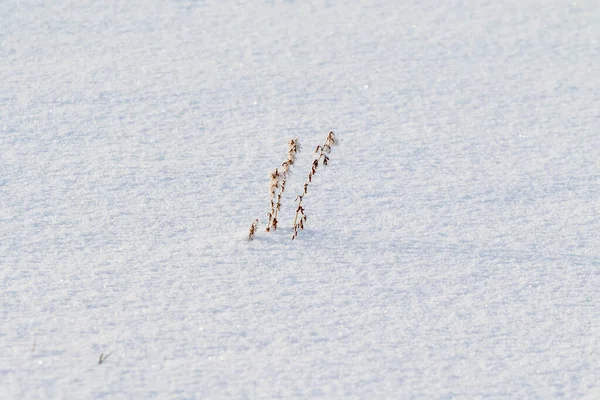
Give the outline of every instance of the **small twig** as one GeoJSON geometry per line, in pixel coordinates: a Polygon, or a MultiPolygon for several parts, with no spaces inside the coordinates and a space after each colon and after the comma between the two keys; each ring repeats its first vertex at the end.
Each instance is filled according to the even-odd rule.
{"type": "Polygon", "coordinates": [[[34,340],[33,345],[31,351],[31,353],[34,353],[36,348],[36,340],[34,340]]]}
{"type": "Polygon", "coordinates": [[[108,353],[105,357],[103,353],[101,353],[98,363],[98,364],[102,364],[112,353],[111,351],[110,353],[108,353]]]}

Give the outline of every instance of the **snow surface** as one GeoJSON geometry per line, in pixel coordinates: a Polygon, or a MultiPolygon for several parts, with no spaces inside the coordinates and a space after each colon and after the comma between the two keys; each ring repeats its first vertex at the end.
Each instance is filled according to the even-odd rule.
{"type": "Polygon", "coordinates": [[[296,398],[513,399],[600,399],[600,3],[595,0],[422,1],[289,0],[285,1],[148,0],[143,2],[7,0],[0,3],[0,388],[2,399],[296,398]],[[286,140],[298,135],[304,146],[289,182],[278,231],[243,240],[254,218],[266,221],[269,172],[285,159],[286,140]],[[313,149],[331,129],[342,141],[332,152],[330,165],[319,171],[306,196],[307,229],[290,241],[295,198],[308,172],[313,149]],[[112,353],[101,365],[98,357],[112,353]]]}

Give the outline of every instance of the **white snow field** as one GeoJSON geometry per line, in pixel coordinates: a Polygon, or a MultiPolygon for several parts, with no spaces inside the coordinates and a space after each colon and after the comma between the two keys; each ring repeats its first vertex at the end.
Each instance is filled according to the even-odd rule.
{"type": "Polygon", "coordinates": [[[408,1],[301,0],[273,1],[161,0],[133,1],[3,0],[0,11],[0,399],[342,399],[600,399],[600,2],[594,0],[408,1]],[[269,172],[285,160],[287,139],[298,136],[304,147],[287,184],[278,231],[264,232],[269,203],[269,172]],[[332,129],[340,140],[327,167],[320,168],[305,198],[307,225],[294,242],[291,238],[295,202],[309,171],[314,149],[332,129]],[[253,219],[262,220],[255,241],[244,240],[253,219]]]}

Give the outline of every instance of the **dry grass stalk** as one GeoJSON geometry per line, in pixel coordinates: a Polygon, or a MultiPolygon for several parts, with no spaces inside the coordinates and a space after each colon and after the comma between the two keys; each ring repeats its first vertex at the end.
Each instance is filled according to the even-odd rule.
{"type": "Polygon", "coordinates": [[[274,214],[276,194],[277,189],[280,187],[280,181],[281,177],[278,167],[270,175],[269,191],[270,193],[270,203],[271,211],[267,215],[268,219],[266,229],[267,233],[271,228],[274,214]]]}
{"type": "Polygon", "coordinates": [[[101,364],[113,353],[111,352],[106,355],[105,356],[102,352],[99,358],[98,364],[101,364]]]}
{"type": "Polygon", "coordinates": [[[266,229],[267,233],[271,230],[276,230],[278,222],[277,215],[281,208],[281,200],[285,189],[287,178],[296,159],[296,155],[300,152],[300,146],[298,138],[288,140],[288,151],[286,160],[282,163],[280,168],[276,168],[271,174],[269,187],[270,193],[270,199],[271,211],[267,214],[268,220],[266,229]]]}
{"type": "Polygon", "coordinates": [[[255,234],[257,229],[259,220],[257,218],[252,224],[249,230],[248,239],[250,241],[251,241],[255,238],[255,234]]]}
{"type": "Polygon", "coordinates": [[[292,240],[296,238],[298,234],[298,230],[304,230],[304,223],[307,219],[304,211],[303,200],[304,197],[307,193],[309,184],[316,173],[319,166],[321,164],[325,166],[328,165],[330,152],[332,147],[337,144],[337,140],[333,131],[330,131],[323,145],[318,145],[315,150],[317,156],[312,163],[311,170],[308,176],[308,178],[304,185],[302,194],[298,195],[295,200],[297,203],[296,212],[294,220],[292,240]]]}

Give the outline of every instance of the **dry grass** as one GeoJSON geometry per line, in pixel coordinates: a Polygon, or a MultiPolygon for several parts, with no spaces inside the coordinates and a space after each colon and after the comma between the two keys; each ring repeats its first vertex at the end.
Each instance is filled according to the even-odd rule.
{"type": "MultiPolygon", "coordinates": [[[[285,191],[287,180],[293,166],[296,160],[296,156],[300,151],[300,144],[298,138],[288,140],[288,151],[286,160],[270,174],[269,188],[270,198],[270,210],[267,214],[268,220],[265,230],[268,232],[276,230],[278,225],[278,214],[281,208],[282,197],[285,191]]],[[[297,206],[293,226],[293,232],[292,239],[296,238],[299,230],[303,230],[307,219],[304,208],[303,200],[308,191],[308,187],[317,171],[320,165],[327,166],[329,161],[329,155],[333,146],[337,144],[337,140],[333,131],[330,131],[323,145],[318,145],[315,150],[316,156],[312,163],[311,169],[306,182],[304,184],[302,193],[296,197],[297,206]]],[[[252,224],[249,230],[248,239],[250,241],[254,239],[258,228],[259,219],[256,219],[252,224]]]]}
{"type": "Polygon", "coordinates": [[[318,169],[319,165],[328,165],[331,148],[338,143],[333,131],[330,131],[323,145],[318,145],[315,150],[316,157],[313,162],[307,180],[304,184],[302,193],[296,197],[297,204],[293,227],[293,232],[292,239],[296,238],[299,230],[304,230],[304,224],[307,219],[303,204],[303,200],[308,191],[308,187],[312,180],[318,169]]]}
{"type": "Polygon", "coordinates": [[[282,163],[280,168],[276,168],[271,174],[269,187],[270,191],[270,202],[271,210],[267,215],[268,219],[266,231],[276,230],[278,222],[277,216],[281,208],[281,201],[286,185],[287,179],[290,173],[290,169],[295,164],[296,156],[300,151],[300,146],[298,138],[288,140],[288,151],[286,160],[282,163]]]}
{"type": "MultiPolygon", "coordinates": [[[[296,160],[296,156],[300,151],[300,144],[298,138],[293,138],[288,141],[288,148],[287,157],[280,167],[276,168],[270,175],[269,191],[270,195],[270,210],[267,214],[268,219],[266,229],[267,232],[277,230],[278,221],[277,217],[280,210],[282,197],[285,190],[287,179],[290,173],[291,168],[294,164],[296,160]]],[[[252,224],[249,230],[248,239],[250,241],[254,239],[258,226],[259,221],[257,218],[252,224]]]]}
{"type": "Polygon", "coordinates": [[[249,230],[248,239],[250,241],[251,241],[255,238],[255,234],[258,227],[258,223],[259,221],[257,218],[252,224],[249,230]]]}

